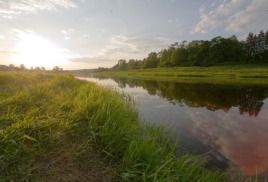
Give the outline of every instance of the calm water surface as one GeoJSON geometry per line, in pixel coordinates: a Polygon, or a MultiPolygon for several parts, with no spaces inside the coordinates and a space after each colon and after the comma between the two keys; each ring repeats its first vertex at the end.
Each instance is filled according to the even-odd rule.
{"type": "Polygon", "coordinates": [[[206,153],[210,157],[209,168],[231,169],[234,173],[239,173],[246,177],[259,175],[260,179],[268,177],[268,84],[265,86],[247,86],[225,85],[197,84],[139,80],[124,78],[103,79],[91,78],[84,78],[90,81],[96,82],[101,85],[106,86],[111,86],[130,94],[136,99],[136,106],[142,119],[148,122],[174,127],[176,132],[180,138],[180,149],[200,154],[206,153]]]}

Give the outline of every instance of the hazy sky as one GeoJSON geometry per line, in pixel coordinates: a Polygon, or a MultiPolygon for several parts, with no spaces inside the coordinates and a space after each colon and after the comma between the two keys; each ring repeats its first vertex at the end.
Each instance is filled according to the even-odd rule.
{"type": "Polygon", "coordinates": [[[216,36],[220,35],[224,37],[228,37],[234,34],[240,39],[244,39],[249,32],[257,33],[262,29],[266,31],[268,28],[268,0],[147,0],[0,0],[0,64],[11,64],[19,65],[24,63],[26,67],[37,66],[44,66],[48,68],[58,65],[66,69],[94,68],[101,67],[109,67],[117,63],[118,59],[141,59],[147,56],[149,52],[160,50],[175,42],[179,42],[185,40],[189,41],[199,39],[210,39],[216,36]]]}

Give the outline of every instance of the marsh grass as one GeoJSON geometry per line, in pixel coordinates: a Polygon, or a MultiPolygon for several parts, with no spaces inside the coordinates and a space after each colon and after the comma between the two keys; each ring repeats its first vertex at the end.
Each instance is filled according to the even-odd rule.
{"type": "Polygon", "coordinates": [[[131,77],[154,80],[166,80],[171,81],[193,83],[200,82],[204,83],[231,84],[266,84],[268,76],[268,64],[262,65],[228,65],[205,67],[183,67],[161,68],[142,69],[123,71],[105,72],[95,73],[94,76],[110,76],[131,77]]]}
{"type": "Polygon", "coordinates": [[[177,144],[170,135],[165,135],[164,129],[160,126],[149,125],[139,121],[138,113],[134,110],[132,98],[112,89],[103,88],[92,83],[76,79],[70,75],[61,75],[18,73],[0,73],[0,181],[123,181],[226,181],[226,174],[215,170],[211,171],[204,167],[206,161],[203,157],[184,154],[178,157],[175,153],[177,144]]]}

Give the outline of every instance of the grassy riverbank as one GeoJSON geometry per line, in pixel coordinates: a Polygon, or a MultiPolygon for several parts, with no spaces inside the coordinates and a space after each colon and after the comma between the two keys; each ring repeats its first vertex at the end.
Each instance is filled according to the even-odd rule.
{"type": "Polygon", "coordinates": [[[0,73],[0,181],[130,181],[224,181],[226,175],[220,172],[207,170],[204,166],[204,158],[190,155],[182,155],[178,158],[175,154],[175,145],[168,137],[164,136],[162,127],[150,126],[139,121],[137,112],[133,110],[133,102],[131,98],[110,89],[103,88],[93,83],[75,79],[72,75],[59,75],[24,73],[0,73]]]}
{"type": "Polygon", "coordinates": [[[200,67],[183,67],[163,68],[141,69],[122,71],[112,71],[97,73],[94,74],[97,76],[115,76],[128,77],[148,79],[160,80],[164,80],[184,82],[196,82],[215,83],[219,84],[222,83],[226,84],[227,83],[243,84],[244,83],[265,84],[268,80],[268,64],[262,65],[230,65],[222,66],[200,67]]]}

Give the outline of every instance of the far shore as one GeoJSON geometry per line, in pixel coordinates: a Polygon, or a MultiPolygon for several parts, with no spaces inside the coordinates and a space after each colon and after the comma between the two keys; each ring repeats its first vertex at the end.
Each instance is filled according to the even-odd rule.
{"type": "Polygon", "coordinates": [[[162,68],[140,69],[129,70],[121,71],[112,71],[96,72],[84,76],[111,77],[130,77],[139,79],[156,80],[163,80],[181,82],[199,82],[206,83],[229,84],[267,84],[268,78],[268,65],[228,65],[222,66],[200,67],[182,67],[162,68]]]}

